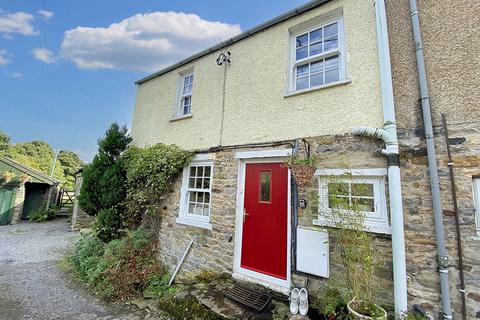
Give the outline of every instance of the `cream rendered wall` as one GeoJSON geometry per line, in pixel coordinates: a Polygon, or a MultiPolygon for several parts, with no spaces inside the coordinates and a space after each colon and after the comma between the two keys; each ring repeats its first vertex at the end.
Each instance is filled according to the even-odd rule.
{"type": "MultiPolygon", "coordinates": [[[[349,133],[353,127],[359,125],[382,126],[383,116],[381,107],[380,84],[376,38],[374,6],[371,0],[335,0],[297,18],[292,19],[234,44],[228,48],[232,54],[232,62],[227,72],[225,119],[223,145],[229,145],[256,142],[265,142],[321,135],[349,133]],[[284,98],[288,81],[288,71],[290,44],[289,28],[323,14],[331,12],[342,7],[346,41],[347,73],[350,83],[284,98]]],[[[216,65],[217,52],[139,85],[132,125],[134,144],[142,146],[158,143],[174,143],[186,149],[201,149],[219,145],[222,98],[223,68],[216,65]],[[194,68],[194,82],[192,96],[192,111],[193,117],[171,122],[175,105],[180,72],[194,68]]]]}

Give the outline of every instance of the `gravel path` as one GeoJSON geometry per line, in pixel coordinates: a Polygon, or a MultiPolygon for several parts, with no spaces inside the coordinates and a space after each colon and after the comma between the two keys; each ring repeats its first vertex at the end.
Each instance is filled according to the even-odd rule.
{"type": "Polygon", "coordinates": [[[142,315],[132,313],[122,307],[103,304],[89,294],[81,287],[68,280],[57,268],[56,264],[61,258],[66,249],[80,236],[70,231],[66,219],[60,219],[50,222],[41,224],[23,222],[16,225],[0,226],[0,320],[58,319],[81,320],[100,319],[111,320],[115,319],[128,320],[136,320],[143,319],[142,315]]]}

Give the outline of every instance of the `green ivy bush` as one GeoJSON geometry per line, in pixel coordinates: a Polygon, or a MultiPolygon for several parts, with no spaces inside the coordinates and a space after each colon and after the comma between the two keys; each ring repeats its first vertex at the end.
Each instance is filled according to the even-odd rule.
{"type": "MultiPolygon", "coordinates": [[[[105,243],[93,235],[86,235],[77,242],[68,260],[79,280],[95,291],[100,297],[106,300],[121,300],[143,295],[145,289],[151,291],[154,286],[158,288],[157,279],[162,278],[164,274],[162,266],[155,258],[155,245],[154,236],[143,228],[139,228],[136,230],[127,232],[125,237],[105,243]]],[[[169,290],[164,285],[161,290],[169,290]]]]}
{"type": "Polygon", "coordinates": [[[174,145],[159,144],[145,148],[130,146],[131,139],[125,126],[121,127],[114,122],[106,132],[104,137],[98,140],[99,150],[92,163],[86,166],[83,172],[83,182],[79,198],[79,204],[86,213],[96,217],[95,228],[99,238],[106,242],[119,238],[128,230],[132,230],[141,225],[144,214],[148,212],[156,213],[157,206],[161,201],[169,185],[178,174],[191,160],[193,153],[185,151],[174,145]]]}
{"type": "Polygon", "coordinates": [[[130,147],[125,154],[123,160],[126,171],[126,182],[127,186],[126,199],[126,209],[130,224],[137,225],[141,222],[142,214],[148,211],[156,212],[157,208],[173,180],[192,159],[193,153],[184,150],[174,145],[158,144],[145,148],[130,147]]]}

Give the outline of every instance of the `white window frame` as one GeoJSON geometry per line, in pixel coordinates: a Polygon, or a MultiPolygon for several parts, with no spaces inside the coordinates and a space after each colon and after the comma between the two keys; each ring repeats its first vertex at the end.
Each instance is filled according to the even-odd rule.
{"type": "Polygon", "coordinates": [[[174,110],[174,119],[184,118],[192,116],[192,105],[193,87],[195,79],[193,69],[188,69],[190,70],[180,73],[180,76],[178,85],[177,96],[176,102],[174,110]],[[192,78],[192,85],[191,83],[192,88],[190,92],[186,94],[183,93],[185,85],[185,80],[191,76],[192,78]],[[185,97],[190,97],[190,112],[184,115],[184,109],[183,102],[185,97]]]}
{"type": "Polygon", "coordinates": [[[473,183],[473,194],[475,217],[475,223],[477,232],[480,232],[480,177],[474,177],[472,181],[473,183]]]}
{"type": "Polygon", "coordinates": [[[385,234],[391,234],[391,229],[386,201],[386,170],[382,169],[354,169],[350,171],[340,169],[332,170],[319,170],[315,173],[319,180],[319,216],[313,222],[313,224],[321,226],[333,227],[332,222],[320,214],[321,209],[324,213],[328,208],[328,180],[334,177],[335,182],[371,183],[373,185],[374,197],[375,216],[372,216],[371,213],[367,213],[367,217],[365,223],[365,230],[369,232],[385,234]],[[348,172],[349,176],[344,175],[348,172]]]}
{"type": "Polygon", "coordinates": [[[338,9],[330,13],[315,18],[290,29],[290,42],[289,73],[289,78],[286,95],[299,92],[309,91],[341,84],[347,82],[346,61],[345,31],[342,10],[338,9]],[[296,61],[296,37],[301,35],[326,26],[336,22],[338,23],[338,47],[322,53],[296,61]],[[339,78],[337,81],[326,83],[317,86],[296,90],[296,71],[298,66],[304,64],[322,60],[337,55],[339,58],[339,78]]]}
{"type": "Polygon", "coordinates": [[[183,169],[182,183],[180,199],[179,214],[176,220],[177,223],[211,230],[212,226],[210,223],[212,196],[213,172],[214,168],[213,161],[204,156],[197,156],[197,158],[188,166],[183,169]],[[208,192],[210,193],[209,212],[209,216],[202,216],[188,213],[189,200],[188,196],[190,191],[208,192]],[[188,184],[190,175],[190,168],[198,166],[210,166],[210,182],[209,189],[201,189],[189,188],[188,184]]]}

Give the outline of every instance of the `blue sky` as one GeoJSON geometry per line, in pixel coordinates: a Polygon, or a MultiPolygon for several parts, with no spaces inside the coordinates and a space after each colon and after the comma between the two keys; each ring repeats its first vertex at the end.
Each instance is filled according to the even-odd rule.
{"type": "Polygon", "coordinates": [[[102,135],[109,124],[115,121],[130,126],[134,104],[136,88],[134,81],[175,61],[254,26],[306,2],[305,0],[220,1],[206,0],[185,1],[121,0],[88,0],[76,1],[54,0],[0,0],[0,130],[8,134],[14,142],[45,140],[57,149],[68,149],[79,153],[82,159],[90,161],[96,151],[96,141],[102,135]]]}

